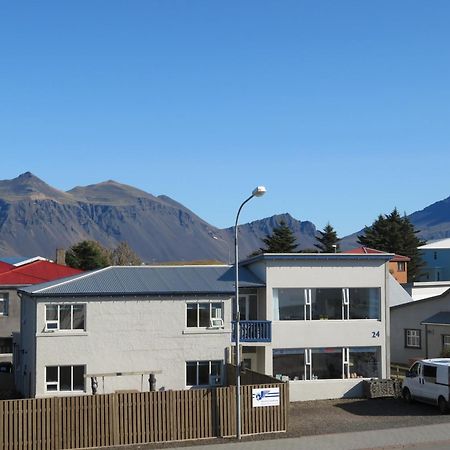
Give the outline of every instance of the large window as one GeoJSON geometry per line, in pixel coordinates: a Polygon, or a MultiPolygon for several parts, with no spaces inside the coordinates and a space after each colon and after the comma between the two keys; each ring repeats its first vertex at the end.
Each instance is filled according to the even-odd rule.
{"type": "Polygon", "coordinates": [[[58,392],[77,391],[85,391],[85,378],[84,380],[85,369],[85,365],[78,365],[74,366],[46,366],[46,392],[54,391],[58,392]]]}
{"type": "Polygon", "coordinates": [[[223,326],[223,302],[196,302],[194,303],[187,303],[186,326],[189,327],[208,327],[215,326],[222,324],[223,326]]]}
{"type": "Polygon", "coordinates": [[[333,319],[342,319],[343,289],[333,288],[326,288],[322,289],[311,289],[311,298],[312,320],[333,319]]]}
{"type": "Polygon", "coordinates": [[[349,288],[349,319],[380,319],[380,288],[349,288]]]}
{"type": "Polygon", "coordinates": [[[344,352],[346,366],[345,369],[345,376],[349,378],[376,378],[380,376],[381,370],[380,347],[352,347],[344,352]]]}
{"type": "Polygon", "coordinates": [[[213,386],[222,384],[222,369],[223,361],[188,361],[186,364],[186,386],[213,386]]]}
{"type": "Polygon", "coordinates": [[[408,348],[416,348],[420,349],[421,347],[421,330],[419,329],[405,329],[405,347],[408,348]]]}
{"type": "Polygon", "coordinates": [[[380,347],[332,347],[328,348],[284,349],[273,349],[273,376],[283,381],[302,380],[337,379],[354,378],[378,378],[381,373],[381,368],[380,347]]]}
{"type": "Polygon", "coordinates": [[[280,380],[300,380],[305,379],[305,349],[273,349],[273,375],[280,380]]]}
{"type": "Polygon", "coordinates": [[[85,304],[48,304],[46,307],[46,330],[85,330],[85,304]]]}
{"type": "Polygon", "coordinates": [[[343,353],[342,348],[321,348],[317,349],[312,349],[311,354],[311,366],[312,374],[311,379],[338,379],[343,377],[343,353]]]}
{"type": "Polygon", "coordinates": [[[0,293],[0,316],[8,316],[9,298],[7,293],[0,293]]]}
{"type": "Polygon", "coordinates": [[[380,320],[381,316],[381,294],[380,288],[277,288],[273,290],[273,296],[274,320],[324,320],[371,319],[380,320]]]}

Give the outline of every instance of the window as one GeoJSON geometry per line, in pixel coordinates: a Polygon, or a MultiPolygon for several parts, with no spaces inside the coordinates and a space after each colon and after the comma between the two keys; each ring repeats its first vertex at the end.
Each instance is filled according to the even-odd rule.
{"type": "Polygon", "coordinates": [[[302,380],[338,379],[351,378],[375,378],[380,376],[381,372],[381,351],[380,347],[352,347],[341,348],[329,347],[331,348],[281,349],[273,349],[273,376],[283,381],[302,380]]]}
{"type": "Polygon", "coordinates": [[[397,271],[400,272],[405,272],[406,268],[406,263],[403,261],[399,262],[397,262],[397,271]]]}
{"type": "Polygon", "coordinates": [[[336,379],[343,378],[343,353],[341,348],[321,348],[319,349],[312,349],[311,353],[312,355],[311,363],[312,369],[312,379],[336,379]]]}
{"type": "Polygon", "coordinates": [[[421,348],[421,330],[417,329],[405,329],[405,347],[408,348],[421,348]]]}
{"type": "Polygon", "coordinates": [[[214,319],[221,319],[223,322],[223,302],[197,302],[195,303],[187,303],[186,326],[189,327],[210,327],[214,319]]]}
{"type": "Polygon", "coordinates": [[[327,288],[321,289],[311,289],[311,300],[312,318],[313,320],[332,319],[342,319],[343,289],[337,288],[327,288]]]}
{"type": "Polygon", "coordinates": [[[85,330],[85,304],[52,304],[50,305],[46,305],[46,330],[85,330]]]}
{"type": "Polygon", "coordinates": [[[432,366],[425,364],[423,366],[423,376],[427,382],[432,383],[436,383],[436,376],[437,370],[436,366],[432,366]]]}
{"type": "Polygon", "coordinates": [[[450,335],[443,335],[442,348],[442,353],[446,355],[450,354],[450,335]]]}
{"type": "Polygon", "coordinates": [[[13,349],[13,342],[12,338],[0,338],[0,354],[12,354],[13,352],[12,347],[13,349]]]}
{"type": "Polygon", "coordinates": [[[371,319],[380,320],[381,316],[381,292],[380,288],[312,288],[308,289],[298,288],[277,288],[273,290],[274,320],[324,320],[371,319]]]}
{"type": "Polygon", "coordinates": [[[222,369],[223,361],[188,361],[186,364],[186,386],[211,386],[220,385],[222,382],[222,369]]]}
{"type": "Polygon", "coordinates": [[[46,366],[46,391],[51,392],[83,391],[85,390],[85,378],[84,380],[85,369],[85,365],[79,365],[75,366],[46,366]]]}
{"type": "Polygon", "coordinates": [[[281,380],[305,380],[305,349],[273,349],[273,376],[281,380]]]}
{"type": "Polygon", "coordinates": [[[287,288],[285,289],[274,289],[273,294],[274,316],[275,320],[303,320],[305,317],[305,289],[291,288],[287,288]]]}
{"type": "Polygon", "coordinates": [[[381,375],[380,352],[380,347],[352,347],[348,349],[348,357],[344,358],[346,359],[345,363],[348,363],[345,368],[345,378],[377,378],[381,375]]]}
{"type": "Polygon", "coordinates": [[[380,288],[349,288],[349,319],[380,319],[380,288]]]}
{"type": "Polygon", "coordinates": [[[8,316],[9,304],[9,297],[7,293],[0,293],[0,316],[8,316]]]}

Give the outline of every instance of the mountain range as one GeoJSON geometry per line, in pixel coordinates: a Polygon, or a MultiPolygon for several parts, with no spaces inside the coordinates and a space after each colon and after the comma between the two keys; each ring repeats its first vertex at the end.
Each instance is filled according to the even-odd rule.
{"type": "MultiPolygon", "coordinates": [[[[211,260],[230,261],[234,259],[234,235],[233,228],[220,229],[208,223],[180,203],[164,195],[156,196],[128,185],[111,180],[83,187],[76,187],[66,192],[53,188],[31,173],[27,172],[14,179],[0,181],[0,256],[33,256],[38,255],[54,258],[56,248],[67,248],[83,239],[95,240],[107,248],[113,248],[125,240],[145,262],[211,260]]],[[[317,230],[313,222],[297,220],[287,213],[262,219],[239,226],[240,257],[245,257],[262,245],[261,239],[268,235],[283,219],[292,230],[302,249],[314,247],[317,230]]],[[[408,216],[420,231],[421,237],[428,240],[442,238],[450,236],[450,197],[408,216]]],[[[344,238],[341,246],[344,250],[355,245],[358,232],[344,238]]]]}

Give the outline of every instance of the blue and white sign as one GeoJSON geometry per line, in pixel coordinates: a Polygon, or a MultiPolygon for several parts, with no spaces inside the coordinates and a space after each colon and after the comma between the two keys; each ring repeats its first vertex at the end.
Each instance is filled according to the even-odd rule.
{"type": "Polygon", "coordinates": [[[255,407],[276,406],[280,406],[280,391],[279,386],[275,388],[264,388],[252,389],[252,406],[255,407]]]}

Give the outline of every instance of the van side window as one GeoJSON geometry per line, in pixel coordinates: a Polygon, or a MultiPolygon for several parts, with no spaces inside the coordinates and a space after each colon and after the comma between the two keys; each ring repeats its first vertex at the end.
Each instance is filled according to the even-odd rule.
{"type": "Polygon", "coordinates": [[[436,383],[436,374],[437,370],[436,366],[432,366],[424,364],[423,367],[423,376],[427,382],[434,383],[436,383]]]}
{"type": "Polygon", "coordinates": [[[420,372],[420,365],[419,363],[415,363],[411,368],[410,371],[409,371],[412,377],[416,377],[419,376],[420,372]]]}

